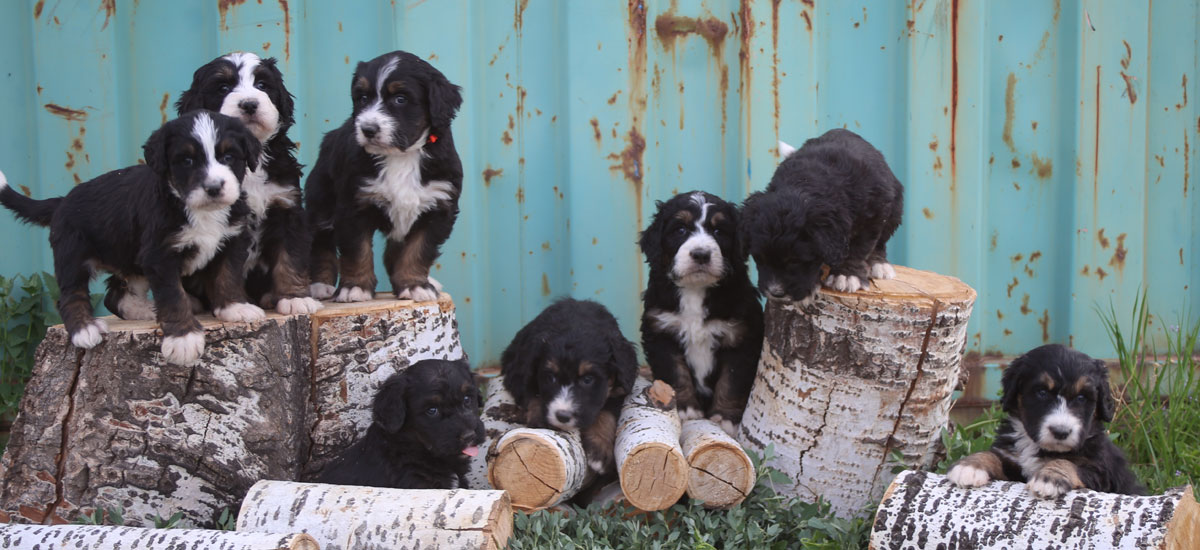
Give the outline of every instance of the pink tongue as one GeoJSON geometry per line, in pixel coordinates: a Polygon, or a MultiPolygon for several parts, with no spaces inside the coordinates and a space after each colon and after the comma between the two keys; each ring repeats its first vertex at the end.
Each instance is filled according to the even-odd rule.
{"type": "Polygon", "coordinates": [[[475,457],[479,452],[479,448],[476,446],[471,446],[462,450],[462,453],[471,457],[475,457]]]}

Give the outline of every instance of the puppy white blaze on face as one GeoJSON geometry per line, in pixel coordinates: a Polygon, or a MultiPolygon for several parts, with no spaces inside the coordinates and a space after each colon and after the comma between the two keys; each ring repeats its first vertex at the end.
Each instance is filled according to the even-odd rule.
{"type": "Polygon", "coordinates": [[[185,201],[190,210],[209,210],[220,209],[233,204],[240,196],[240,183],[230,167],[217,161],[216,154],[216,146],[218,139],[218,132],[211,117],[203,113],[196,116],[191,134],[200,144],[205,156],[204,176],[201,185],[189,191],[185,201]]]}
{"type": "Polygon", "coordinates": [[[547,422],[558,428],[566,430],[572,430],[576,429],[576,420],[575,416],[576,404],[570,386],[563,386],[546,407],[547,422]],[[559,418],[560,413],[567,420],[565,421],[559,418]]]}
{"type": "Polygon", "coordinates": [[[223,57],[235,66],[238,72],[238,84],[225,96],[219,113],[240,119],[260,141],[265,142],[276,134],[279,124],[279,111],[265,91],[257,87],[255,72],[261,63],[261,58],[255,54],[247,52],[238,52],[223,57]]]}
{"type": "Polygon", "coordinates": [[[1082,422],[1070,410],[1066,398],[1058,396],[1056,405],[1044,419],[1037,435],[1037,442],[1044,450],[1055,452],[1064,452],[1072,450],[1079,444],[1083,429],[1082,422]]]}
{"type": "Polygon", "coordinates": [[[706,287],[716,283],[724,272],[724,259],[719,245],[715,239],[704,227],[709,215],[710,204],[701,193],[695,193],[690,196],[690,201],[700,207],[700,215],[696,220],[691,234],[676,252],[672,269],[672,278],[678,287],[706,287]]]}
{"type": "MultiPolygon", "coordinates": [[[[384,154],[393,149],[392,138],[397,122],[383,110],[383,89],[385,82],[398,65],[399,58],[393,57],[377,71],[375,82],[375,96],[370,104],[360,112],[355,121],[357,142],[369,153],[379,155],[384,154]]],[[[425,142],[421,141],[408,149],[419,149],[425,142]]]]}

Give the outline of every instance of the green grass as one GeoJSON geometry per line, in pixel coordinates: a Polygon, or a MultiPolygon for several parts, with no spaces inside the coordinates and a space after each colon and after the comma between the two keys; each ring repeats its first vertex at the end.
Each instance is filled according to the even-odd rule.
{"type": "Polygon", "coordinates": [[[60,322],[55,305],[58,295],[58,287],[52,275],[42,273],[28,276],[17,275],[11,278],[0,276],[0,420],[11,421],[15,416],[26,384],[32,371],[36,347],[44,337],[47,327],[60,322]]]}

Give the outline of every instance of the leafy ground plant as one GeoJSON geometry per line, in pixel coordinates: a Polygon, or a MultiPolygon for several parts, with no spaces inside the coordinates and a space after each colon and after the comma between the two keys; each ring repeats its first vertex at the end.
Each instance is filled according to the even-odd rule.
{"type": "Polygon", "coordinates": [[[53,277],[45,272],[28,276],[0,277],[0,420],[8,422],[15,416],[26,383],[32,371],[35,349],[43,338],[48,327],[61,322],[55,306],[58,296],[58,287],[53,277]]]}

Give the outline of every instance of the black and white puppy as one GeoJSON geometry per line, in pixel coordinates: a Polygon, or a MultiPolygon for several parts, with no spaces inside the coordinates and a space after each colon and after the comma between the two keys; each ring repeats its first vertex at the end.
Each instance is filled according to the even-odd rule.
{"type": "Polygon", "coordinates": [[[314,236],[312,252],[312,296],[322,299],[333,297],[338,303],[371,300],[376,283],[371,239],[377,230],[387,235],[384,261],[396,298],[423,301],[436,300],[441,286],[428,275],[457,217],[463,174],[450,127],[461,101],[460,88],[450,83],[441,72],[411,53],[396,51],[359,64],[351,82],[352,113],[342,126],[326,134],[306,187],[306,204],[314,236]]]}
{"type": "Polygon", "coordinates": [[[113,171],[74,187],[65,197],[34,201],[9,187],[0,174],[0,202],[27,223],[49,227],[57,281],[61,292],[57,307],[74,346],[87,349],[99,344],[107,327],[102,320],[94,319],[87,285],[97,271],[109,271],[109,307],[123,318],[157,318],[163,330],[162,352],[169,363],[194,364],[204,351],[204,334],[183,286],[185,278],[192,279],[206,292],[217,318],[226,321],[249,321],[264,318],[264,311],[246,301],[243,267],[249,242],[243,226],[250,210],[241,198],[241,180],[256,168],[261,154],[259,142],[238,120],[208,111],[195,111],[167,123],[151,135],[144,146],[145,164],[113,171]],[[146,290],[153,291],[153,305],[147,300],[146,290]]]}
{"type": "Polygon", "coordinates": [[[1144,494],[1144,489],[1130,470],[1123,454],[1110,440],[1104,424],[1112,420],[1114,405],[1108,380],[1108,370],[1104,362],[1058,344],[1040,346],[1013,361],[1002,375],[1002,408],[1008,416],[1001,422],[992,449],[965,457],[948,470],[948,479],[961,487],[980,487],[992,480],[1008,480],[1025,482],[1036,497],[1053,499],[1073,489],[1086,488],[1097,491],[1126,494],[1144,494]]]}
{"type": "Polygon", "coordinates": [[[732,435],[741,418],[756,372],[763,339],[763,315],[758,293],[749,278],[746,260],[737,237],[738,207],[706,192],[692,191],[657,204],[657,210],[649,227],[641,234],[640,246],[649,266],[649,281],[643,297],[644,309],[641,325],[643,351],[655,377],[672,385],[682,419],[709,416],[732,435]]]}
{"type": "Polygon", "coordinates": [[[886,244],[901,222],[903,206],[903,186],[891,171],[880,152],[856,133],[836,128],[808,141],[797,151],[780,142],[781,152],[787,156],[778,167],[765,191],[751,194],[744,203],[740,230],[745,250],[755,259],[759,275],[758,288],[770,297],[806,301],[819,288],[823,264],[831,268],[824,284],[839,291],[852,292],[869,287],[869,279],[891,279],[896,273],[887,260],[886,244]]]}
{"type": "Polygon", "coordinates": [[[564,298],[549,306],[519,331],[501,357],[504,386],[525,413],[527,426],[580,432],[590,468],[599,474],[612,470],[616,422],[625,397],[632,388],[637,369],[636,349],[621,333],[616,320],[605,307],[593,301],[564,298]]]}
{"type": "Polygon", "coordinates": [[[247,289],[251,299],[282,314],[312,313],[321,307],[320,302],[309,297],[309,259],[311,252],[311,238],[302,204],[300,187],[301,167],[294,155],[296,145],[286,134],[294,122],[294,99],[284,85],[283,78],[274,58],[263,59],[251,52],[236,52],[217,58],[195,70],[190,88],[182,93],[175,107],[181,113],[197,109],[207,109],[240,119],[262,144],[262,154],[258,166],[245,177],[242,184],[250,214],[246,225],[251,241],[247,263],[247,289]]]}
{"type": "Polygon", "coordinates": [[[373,420],[364,437],[346,450],[322,472],[316,481],[333,484],[413,489],[448,489],[467,488],[465,477],[470,458],[479,452],[478,446],[484,442],[484,427],[479,415],[482,397],[466,361],[423,360],[386,379],[373,401],[373,420]]]}

